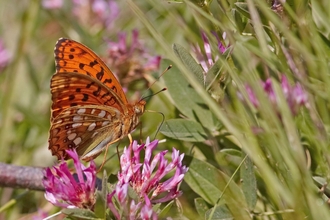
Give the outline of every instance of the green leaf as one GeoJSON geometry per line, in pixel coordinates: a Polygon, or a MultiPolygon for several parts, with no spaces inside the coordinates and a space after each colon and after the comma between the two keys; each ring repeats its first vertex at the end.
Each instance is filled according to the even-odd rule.
{"type": "MultiPolygon", "coordinates": [[[[220,123],[215,117],[209,109],[209,108],[201,97],[196,91],[188,82],[181,72],[174,65],[168,73],[164,74],[163,78],[166,84],[169,93],[175,105],[179,110],[181,112],[190,119],[198,122],[202,124],[204,128],[209,129],[211,131],[220,129],[220,123]]],[[[167,60],[162,60],[161,69],[165,69],[167,67],[172,63],[167,60]]]]}
{"type": "Polygon", "coordinates": [[[194,121],[183,119],[171,119],[166,121],[160,130],[161,133],[169,137],[180,140],[194,142],[201,142],[207,139],[207,136],[202,126],[198,123],[194,121]]]}
{"type": "Polygon", "coordinates": [[[102,212],[103,216],[101,217],[105,218],[106,214],[107,206],[108,185],[107,178],[107,173],[105,169],[103,172],[103,173],[101,185],[102,188],[98,188],[97,192],[98,194],[96,198],[96,202],[94,211],[98,214],[99,217],[102,212]]]}
{"type": "Polygon", "coordinates": [[[201,198],[197,198],[195,199],[194,200],[195,207],[197,211],[197,212],[201,218],[202,216],[203,220],[205,218],[205,214],[209,209],[208,204],[201,198]]]}
{"type": "Polygon", "coordinates": [[[192,157],[186,155],[184,159],[184,163],[189,167],[189,171],[185,175],[184,180],[190,187],[194,191],[200,196],[207,202],[213,205],[221,205],[226,204],[231,213],[235,218],[240,219],[251,219],[246,211],[247,207],[244,198],[244,196],[237,184],[233,181],[229,182],[230,178],[224,173],[213,166],[205,162],[192,157]]]}
{"type": "MultiPolygon", "coordinates": [[[[248,4],[244,2],[238,2],[234,3],[234,4],[238,12],[242,14],[244,16],[249,19],[251,19],[250,10],[249,12],[248,4]]],[[[267,22],[269,21],[259,9],[256,5],[256,9],[258,12],[259,17],[260,15],[260,19],[263,24],[268,26],[268,24],[267,22]]]]}
{"type": "Polygon", "coordinates": [[[210,204],[215,205],[221,195],[226,183],[225,182],[229,180],[229,177],[214,167],[207,163],[186,155],[184,159],[186,165],[188,161],[189,171],[185,175],[184,180],[192,189],[194,191],[210,204]]]}
{"type": "Polygon", "coordinates": [[[198,148],[201,153],[206,157],[204,158],[207,158],[209,163],[215,162],[216,161],[215,157],[214,148],[213,150],[212,146],[205,144],[208,142],[194,142],[193,145],[194,148],[198,148]]]}
{"type": "MultiPolygon", "coordinates": [[[[242,189],[250,211],[254,210],[255,207],[257,202],[257,185],[256,178],[254,170],[254,165],[252,161],[249,157],[246,157],[240,169],[240,173],[242,184],[242,189]]],[[[245,155],[243,155],[243,158],[245,158],[245,155]]]]}
{"type": "Polygon", "coordinates": [[[196,78],[201,84],[201,85],[205,85],[204,78],[204,72],[202,68],[195,60],[185,48],[180,45],[176,44],[174,44],[173,47],[174,52],[177,56],[190,71],[194,74],[196,78]]]}
{"type": "Polygon", "coordinates": [[[239,12],[235,9],[233,9],[234,16],[236,25],[238,29],[239,32],[241,33],[245,32],[244,31],[247,23],[244,18],[244,21],[243,19],[240,12],[239,12]]]}
{"type": "Polygon", "coordinates": [[[209,70],[206,75],[205,85],[207,90],[215,100],[219,102],[220,101],[222,100],[224,96],[224,92],[220,85],[220,75],[222,67],[221,65],[221,61],[219,60],[214,63],[214,64],[209,70]]]}
{"type": "Polygon", "coordinates": [[[218,81],[220,73],[222,68],[221,61],[219,60],[214,63],[214,64],[208,71],[206,75],[205,84],[207,89],[209,89],[214,82],[218,81]]]}
{"type": "Polygon", "coordinates": [[[240,158],[242,157],[242,153],[241,150],[233,149],[234,148],[231,148],[227,149],[222,149],[220,152],[224,153],[231,156],[240,157],[240,158]]]}
{"type": "Polygon", "coordinates": [[[164,219],[170,215],[168,214],[172,206],[173,206],[174,200],[173,200],[167,204],[160,212],[158,216],[159,216],[160,219],[163,219],[164,217],[164,219]]]}
{"type": "Polygon", "coordinates": [[[213,209],[209,209],[206,213],[206,219],[211,220],[229,220],[234,219],[227,207],[224,205],[220,205],[222,206],[216,206],[215,210],[213,212],[213,209]]]}
{"type": "Polygon", "coordinates": [[[241,162],[242,161],[241,156],[242,155],[241,151],[234,149],[221,149],[221,150],[215,153],[215,157],[218,164],[223,167],[228,167],[228,168],[232,166],[234,168],[236,168],[241,162]]]}
{"type": "Polygon", "coordinates": [[[250,13],[248,9],[247,3],[242,2],[238,2],[234,4],[238,12],[240,13],[247,18],[250,19],[250,13]]]}
{"type": "Polygon", "coordinates": [[[103,196],[103,199],[106,199],[108,192],[108,187],[107,189],[108,184],[107,179],[108,179],[106,170],[103,171],[102,183],[102,187],[101,191],[103,196]]]}
{"type": "MultiPolygon", "coordinates": [[[[234,142],[230,134],[224,133],[226,134],[222,134],[218,136],[217,137],[217,138],[219,141],[220,148],[222,149],[226,148],[227,149],[236,149],[240,151],[241,150],[239,146],[234,142]]],[[[240,155],[241,157],[241,154],[240,155]]]]}
{"type": "Polygon", "coordinates": [[[91,211],[86,209],[81,209],[76,208],[72,209],[63,209],[61,212],[67,215],[68,215],[82,219],[97,220],[101,218],[97,218],[94,212],[91,211]]]}

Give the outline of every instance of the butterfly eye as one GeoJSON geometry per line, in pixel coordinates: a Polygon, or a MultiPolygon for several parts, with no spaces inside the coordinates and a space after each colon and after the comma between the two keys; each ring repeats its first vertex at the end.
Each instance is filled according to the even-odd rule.
{"type": "Polygon", "coordinates": [[[141,109],[136,106],[134,109],[134,111],[136,114],[140,114],[141,113],[141,109]]]}
{"type": "Polygon", "coordinates": [[[140,115],[143,114],[144,110],[144,105],[138,105],[134,106],[134,111],[136,115],[140,115]]]}

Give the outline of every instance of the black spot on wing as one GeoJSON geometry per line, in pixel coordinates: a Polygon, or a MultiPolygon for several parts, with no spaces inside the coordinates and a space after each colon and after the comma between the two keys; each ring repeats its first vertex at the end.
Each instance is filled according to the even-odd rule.
{"type": "Polygon", "coordinates": [[[93,67],[93,66],[98,64],[97,60],[93,60],[95,61],[90,62],[89,66],[92,67],[93,67]]]}
{"type": "Polygon", "coordinates": [[[111,97],[110,99],[103,103],[106,105],[111,105],[115,103],[114,97],[111,97]]]}
{"type": "Polygon", "coordinates": [[[106,79],[102,82],[105,83],[112,83],[112,79],[110,78],[108,79],[106,79]]]}
{"type": "Polygon", "coordinates": [[[108,92],[104,94],[100,97],[103,98],[110,95],[110,93],[108,92]]]}
{"type": "Polygon", "coordinates": [[[79,66],[80,69],[83,70],[85,65],[86,64],[80,63],[79,66]]]}
{"type": "Polygon", "coordinates": [[[99,88],[95,91],[93,91],[93,95],[98,96],[99,96],[99,95],[101,91],[101,87],[97,87],[99,88]]]}
{"type": "Polygon", "coordinates": [[[104,70],[101,66],[101,71],[96,74],[97,79],[101,81],[104,75],[104,70]]]}
{"type": "Polygon", "coordinates": [[[91,86],[95,84],[95,82],[92,82],[88,84],[87,83],[86,88],[90,88],[91,86]]]}
{"type": "Polygon", "coordinates": [[[87,101],[89,96],[87,95],[89,94],[83,94],[82,102],[83,100],[84,102],[87,101]]]}

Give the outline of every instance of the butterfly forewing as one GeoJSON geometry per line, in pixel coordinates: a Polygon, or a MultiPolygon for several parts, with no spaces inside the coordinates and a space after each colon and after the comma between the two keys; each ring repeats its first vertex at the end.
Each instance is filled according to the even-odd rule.
{"type": "Polygon", "coordinates": [[[64,109],[74,106],[83,105],[105,105],[113,107],[117,109],[122,112],[127,112],[127,108],[115,92],[119,91],[110,89],[95,79],[88,76],[77,73],[58,73],[53,76],[51,81],[52,105],[52,120],[64,109]]]}
{"type": "Polygon", "coordinates": [[[126,96],[114,74],[111,71],[99,57],[91,50],[85,46],[79,43],[69,39],[62,38],[57,41],[54,51],[56,70],[57,73],[64,72],[76,72],[90,76],[98,80],[107,86],[108,88],[117,90],[116,92],[118,96],[126,105],[127,101],[126,96]]]}

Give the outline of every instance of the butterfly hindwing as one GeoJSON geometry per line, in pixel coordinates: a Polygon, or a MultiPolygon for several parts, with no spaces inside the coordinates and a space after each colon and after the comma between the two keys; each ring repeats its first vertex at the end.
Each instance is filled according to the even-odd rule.
{"type": "Polygon", "coordinates": [[[51,127],[49,141],[53,155],[57,155],[59,160],[61,158],[68,159],[65,150],[70,149],[76,149],[78,154],[81,155],[82,159],[89,153],[94,155],[102,151],[105,146],[117,140],[122,137],[121,127],[122,123],[121,118],[121,114],[116,108],[101,108],[95,105],[88,105],[81,107],[71,107],[61,112],[54,120],[51,127]]]}

